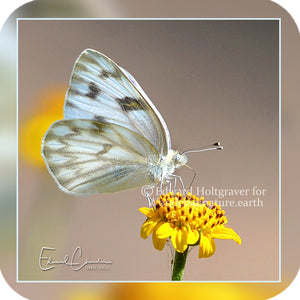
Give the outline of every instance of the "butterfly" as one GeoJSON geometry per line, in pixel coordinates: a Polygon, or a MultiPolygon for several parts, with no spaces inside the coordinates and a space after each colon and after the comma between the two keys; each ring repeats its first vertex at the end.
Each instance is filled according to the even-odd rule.
{"type": "MultiPolygon", "coordinates": [[[[42,140],[42,156],[49,171],[60,189],[66,193],[81,195],[111,192],[115,192],[145,185],[153,186],[172,180],[174,171],[187,163],[188,159],[186,153],[172,150],[169,131],[164,120],[159,112],[132,75],[109,58],[100,52],[90,49],[85,49],[80,55],[74,65],[64,105],[64,119],[57,121],[51,125],[42,140]]],[[[221,149],[220,145],[216,143],[202,150],[221,149]]]]}

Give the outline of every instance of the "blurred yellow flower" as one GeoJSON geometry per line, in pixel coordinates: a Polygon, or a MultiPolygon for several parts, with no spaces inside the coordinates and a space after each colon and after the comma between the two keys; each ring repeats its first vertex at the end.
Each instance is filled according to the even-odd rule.
{"type": "MultiPolygon", "coordinates": [[[[115,289],[113,299],[116,300],[136,300],[140,299],[147,300],[158,300],[163,297],[167,297],[173,300],[179,300],[184,299],[187,297],[191,299],[197,299],[214,300],[218,299],[227,300],[261,300],[266,299],[266,285],[265,289],[261,288],[261,284],[233,283],[179,283],[173,282],[172,284],[168,283],[146,283],[134,284],[132,283],[120,285],[115,289]]],[[[271,295],[270,291],[268,295],[271,295]]]]}
{"type": "Polygon", "coordinates": [[[224,226],[227,222],[224,211],[220,206],[215,203],[211,206],[210,201],[203,203],[204,197],[199,198],[189,193],[184,198],[183,194],[170,192],[170,193],[162,195],[155,202],[152,208],[143,207],[139,210],[146,215],[147,219],[144,223],[141,229],[141,237],[145,239],[152,233],[153,243],[154,247],[159,250],[163,249],[169,236],[173,245],[177,252],[184,253],[190,244],[194,246],[199,245],[199,258],[204,258],[209,257],[214,254],[216,248],[214,238],[223,239],[232,239],[239,244],[241,244],[241,239],[233,230],[224,226]]]}
{"type": "Polygon", "coordinates": [[[85,288],[73,288],[69,290],[62,295],[61,300],[101,300],[108,299],[106,292],[105,292],[100,289],[90,288],[91,289],[85,288]]]}
{"type": "Polygon", "coordinates": [[[31,117],[26,120],[26,121],[19,124],[19,153],[21,158],[28,163],[37,166],[45,166],[41,154],[41,142],[44,135],[52,123],[58,120],[63,118],[63,106],[67,87],[56,87],[54,88],[48,89],[40,94],[37,98],[38,105],[32,110],[31,117]]]}

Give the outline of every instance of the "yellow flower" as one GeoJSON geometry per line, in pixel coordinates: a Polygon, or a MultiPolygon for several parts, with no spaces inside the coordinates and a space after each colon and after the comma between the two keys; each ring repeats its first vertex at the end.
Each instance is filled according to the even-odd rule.
{"type": "Polygon", "coordinates": [[[239,244],[241,244],[241,239],[234,230],[225,227],[227,220],[225,213],[217,203],[211,205],[210,201],[203,203],[204,197],[199,198],[189,193],[185,196],[179,193],[170,193],[161,195],[152,208],[143,207],[139,210],[148,217],[141,229],[141,237],[145,239],[152,233],[153,243],[154,247],[159,250],[163,249],[168,238],[170,238],[173,245],[177,252],[181,253],[185,252],[189,245],[195,246],[199,244],[199,258],[204,258],[209,257],[214,254],[216,247],[214,239],[232,239],[239,244]]]}
{"type": "Polygon", "coordinates": [[[41,154],[41,145],[42,139],[51,124],[59,119],[63,118],[63,107],[66,89],[65,87],[54,87],[46,90],[36,96],[36,101],[33,102],[38,104],[33,107],[29,118],[22,122],[20,122],[19,131],[19,150],[21,158],[25,161],[36,166],[45,166],[41,154]]]}
{"type": "Polygon", "coordinates": [[[60,299],[63,300],[103,300],[107,299],[108,300],[110,298],[107,292],[102,289],[90,287],[91,288],[83,287],[72,287],[65,291],[62,295],[60,299]]]}
{"type": "Polygon", "coordinates": [[[162,282],[156,283],[131,283],[119,285],[114,289],[114,300],[123,300],[127,299],[134,300],[159,300],[163,298],[166,298],[174,300],[181,300],[187,297],[190,299],[197,299],[214,300],[218,299],[227,300],[261,300],[266,299],[275,294],[275,286],[271,286],[266,283],[253,284],[249,283],[215,283],[211,282],[207,283],[200,283],[198,282],[182,284],[174,282],[172,284],[162,282]]]}

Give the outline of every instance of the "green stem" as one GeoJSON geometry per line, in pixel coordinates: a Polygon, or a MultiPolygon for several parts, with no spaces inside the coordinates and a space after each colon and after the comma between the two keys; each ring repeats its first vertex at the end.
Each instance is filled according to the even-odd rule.
{"type": "Polygon", "coordinates": [[[188,249],[185,249],[187,250],[183,253],[180,253],[176,251],[175,254],[174,263],[173,268],[172,281],[181,281],[183,277],[186,260],[188,252],[188,249]]]}

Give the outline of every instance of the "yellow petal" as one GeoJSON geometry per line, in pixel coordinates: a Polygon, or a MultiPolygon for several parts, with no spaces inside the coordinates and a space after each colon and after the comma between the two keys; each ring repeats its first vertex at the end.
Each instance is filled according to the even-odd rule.
{"type": "Polygon", "coordinates": [[[199,233],[198,231],[193,229],[194,230],[189,229],[188,232],[188,237],[187,242],[189,245],[193,245],[194,244],[198,241],[199,237],[199,233]]]}
{"type": "Polygon", "coordinates": [[[156,217],[156,213],[153,211],[153,209],[147,207],[143,207],[139,209],[140,212],[144,214],[149,218],[153,218],[156,217]]]}
{"type": "Polygon", "coordinates": [[[155,219],[150,219],[145,221],[141,228],[140,234],[143,239],[146,239],[152,232],[154,228],[158,223],[160,220],[160,218],[153,218],[155,219]]]}
{"type": "Polygon", "coordinates": [[[164,247],[166,243],[167,238],[163,239],[157,238],[157,235],[153,232],[152,238],[153,242],[153,244],[154,248],[160,251],[163,250],[164,247]]]}
{"type": "Polygon", "coordinates": [[[188,238],[188,232],[186,228],[187,227],[178,228],[176,227],[171,236],[171,240],[173,245],[177,252],[183,253],[187,248],[188,244],[187,242],[188,238]]]}
{"type": "Polygon", "coordinates": [[[162,224],[158,227],[156,231],[156,235],[158,238],[163,239],[170,237],[172,233],[174,230],[174,225],[167,222],[162,222],[162,224]]]}
{"type": "Polygon", "coordinates": [[[233,229],[224,227],[217,227],[213,230],[212,231],[212,238],[225,239],[232,239],[239,244],[241,244],[241,239],[238,235],[233,229]]]}
{"type": "Polygon", "coordinates": [[[200,234],[199,253],[199,258],[205,258],[209,257],[213,255],[216,249],[216,246],[214,241],[211,236],[212,235],[208,235],[200,234]]]}
{"type": "Polygon", "coordinates": [[[160,251],[163,250],[164,247],[166,243],[166,241],[169,236],[169,234],[167,237],[163,238],[158,237],[157,231],[166,223],[162,221],[161,222],[157,224],[153,230],[152,238],[153,242],[154,248],[160,251]]]}

